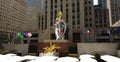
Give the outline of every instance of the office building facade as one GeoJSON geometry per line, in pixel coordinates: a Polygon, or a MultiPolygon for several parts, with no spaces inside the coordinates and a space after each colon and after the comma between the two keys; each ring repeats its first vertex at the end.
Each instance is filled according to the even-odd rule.
{"type": "Polygon", "coordinates": [[[26,28],[24,32],[28,32],[32,33],[32,36],[30,37],[25,37],[23,41],[25,42],[23,43],[37,43],[38,41],[39,35],[38,37],[39,32],[38,34],[39,30],[39,21],[40,9],[37,7],[32,6],[28,6],[27,9],[27,17],[26,24],[26,28]]]}
{"type": "Polygon", "coordinates": [[[107,7],[109,10],[109,18],[110,26],[113,32],[114,32],[113,35],[113,41],[118,42],[120,41],[119,27],[120,26],[119,22],[120,18],[120,0],[107,0],[107,7]]]}
{"type": "Polygon", "coordinates": [[[15,32],[19,32],[24,30],[25,28],[25,23],[24,23],[26,20],[26,8],[27,8],[26,4],[26,0],[0,0],[0,24],[1,22],[0,27],[0,31],[5,32],[13,32],[11,33],[15,32]]]}
{"type": "Polygon", "coordinates": [[[107,0],[107,7],[109,10],[109,15],[110,25],[112,28],[112,25],[116,23],[116,22],[120,20],[120,1],[118,0],[107,0]]]}
{"type": "Polygon", "coordinates": [[[44,0],[44,8],[42,13],[44,14],[41,16],[40,17],[40,21],[42,21],[41,26],[40,24],[41,29],[39,33],[41,33],[39,34],[43,36],[40,37],[41,41],[53,39],[51,40],[55,40],[55,35],[54,28],[55,20],[59,11],[62,11],[63,15],[63,18],[64,20],[67,24],[67,30],[65,34],[65,39],[75,42],[89,42],[93,41],[94,43],[95,39],[94,30],[95,29],[94,24],[94,11],[93,0],[44,0]]]}
{"type": "Polygon", "coordinates": [[[27,3],[26,5],[26,0],[0,0],[0,38],[3,38],[3,35],[6,40],[8,34],[16,33],[19,32],[24,31],[25,27],[25,23],[24,23],[26,20],[26,11],[27,5],[26,7],[27,3]]]}
{"type": "Polygon", "coordinates": [[[109,22],[109,16],[107,15],[109,15],[108,11],[109,11],[107,8],[107,0],[98,0],[98,5],[95,5],[94,7],[94,11],[95,17],[94,15],[95,20],[94,18],[95,22],[95,24],[96,30],[95,28],[96,34],[96,38],[97,42],[109,42],[110,40],[110,35],[109,37],[110,32],[110,28],[109,25],[110,27],[109,22]]]}

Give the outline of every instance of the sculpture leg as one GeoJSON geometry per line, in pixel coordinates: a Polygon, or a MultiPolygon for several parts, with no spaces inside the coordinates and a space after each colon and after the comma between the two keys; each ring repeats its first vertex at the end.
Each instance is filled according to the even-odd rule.
{"type": "Polygon", "coordinates": [[[62,34],[62,40],[64,40],[64,34],[62,34]]]}
{"type": "Polygon", "coordinates": [[[56,36],[56,40],[59,40],[60,38],[59,31],[56,27],[55,32],[56,36]]]}
{"type": "Polygon", "coordinates": [[[64,40],[64,29],[62,27],[61,31],[60,36],[61,34],[61,40],[64,40]]]}

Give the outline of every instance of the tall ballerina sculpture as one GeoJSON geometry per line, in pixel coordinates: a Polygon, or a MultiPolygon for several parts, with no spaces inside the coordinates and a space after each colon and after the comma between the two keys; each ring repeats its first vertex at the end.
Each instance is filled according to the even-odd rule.
{"type": "Polygon", "coordinates": [[[66,31],[67,25],[66,27],[66,23],[63,19],[63,15],[61,11],[60,11],[57,16],[55,24],[55,30],[56,40],[64,40],[64,36],[66,31]]]}

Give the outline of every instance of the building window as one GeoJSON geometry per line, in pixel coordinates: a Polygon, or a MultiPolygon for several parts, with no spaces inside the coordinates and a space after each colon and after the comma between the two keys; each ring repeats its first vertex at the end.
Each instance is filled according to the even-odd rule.
{"type": "Polygon", "coordinates": [[[80,33],[73,33],[73,42],[80,42],[80,33]]]}
{"type": "Polygon", "coordinates": [[[53,11],[51,11],[51,20],[54,20],[52,19],[53,13],[53,11]]]}
{"type": "Polygon", "coordinates": [[[89,15],[91,15],[91,12],[89,12],[89,15]]]}
{"type": "Polygon", "coordinates": [[[66,7],[68,7],[68,3],[66,3],[66,7]]]}
{"type": "Polygon", "coordinates": [[[89,21],[92,22],[92,18],[89,18],[89,21]]]}
{"type": "Polygon", "coordinates": [[[57,0],[55,0],[55,3],[57,3],[57,0]]]}
{"type": "Polygon", "coordinates": [[[80,25],[80,20],[77,20],[77,25],[80,25]]]}
{"type": "Polygon", "coordinates": [[[53,0],[51,0],[51,10],[53,10],[53,0]]]}
{"type": "Polygon", "coordinates": [[[88,24],[86,22],[85,27],[88,27],[88,24]]]}
{"type": "Polygon", "coordinates": [[[93,24],[90,24],[90,28],[92,25],[93,24]]]}
{"type": "Polygon", "coordinates": [[[68,22],[68,14],[66,14],[66,22],[68,22]]]}
{"type": "Polygon", "coordinates": [[[57,10],[55,10],[55,20],[57,16],[57,10]]]}
{"type": "Polygon", "coordinates": [[[75,13],[75,9],[73,7],[72,12],[73,13],[75,13]]]}
{"type": "Polygon", "coordinates": [[[45,7],[47,10],[47,0],[45,2],[45,7]]]}
{"type": "Polygon", "coordinates": [[[87,7],[85,7],[85,10],[87,10],[87,7]]]}
{"type": "Polygon", "coordinates": [[[38,40],[36,39],[34,40],[30,40],[30,43],[38,43],[38,40]]]}
{"type": "Polygon", "coordinates": [[[43,21],[44,19],[42,15],[42,17],[42,30],[43,28],[43,21]]]}
{"type": "Polygon", "coordinates": [[[86,17],[85,19],[86,23],[88,20],[86,17]]]}
{"type": "Polygon", "coordinates": [[[75,16],[73,14],[72,19],[75,19],[75,16]]]}
{"type": "Polygon", "coordinates": [[[47,0],[45,2],[45,4],[47,4],[47,0]]]}
{"type": "Polygon", "coordinates": [[[75,25],[75,20],[73,20],[72,23],[72,25],[75,25]]]}
{"type": "Polygon", "coordinates": [[[55,4],[55,8],[57,8],[57,4],[55,4]]]}
{"type": "Polygon", "coordinates": [[[63,0],[60,1],[63,2],[63,0]]]}
{"type": "Polygon", "coordinates": [[[74,8],[75,7],[75,3],[72,3],[72,7],[74,8]]]}
{"type": "Polygon", "coordinates": [[[85,1],[85,4],[87,4],[87,1],[85,1]]]}
{"type": "Polygon", "coordinates": [[[79,13],[80,12],[80,8],[77,8],[77,12],[79,13]]]}
{"type": "Polygon", "coordinates": [[[41,17],[39,15],[39,22],[38,27],[40,30],[40,25],[41,17]]]}
{"type": "Polygon", "coordinates": [[[66,10],[66,14],[68,15],[68,7],[66,10]]]}
{"type": "Polygon", "coordinates": [[[80,18],[80,14],[78,12],[77,17],[78,18],[80,18]]]}
{"type": "Polygon", "coordinates": [[[101,23],[100,25],[101,29],[103,27],[101,23]]]}
{"type": "Polygon", "coordinates": [[[38,33],[32,33],[32,37],[30,38],[34,37],[32,38],[38,38],[38,33]]]}
{"type": "Polygon", "coordinates": [[[68,7],[66,10],[66,22],[68,22],[68,7]]]}
{"type": "Polygon", "coordinates": [[[87,14],[89,13],[85,12],[85,16],[89,15],[87,14]]]}
{"type": "Polygon", "coordinates": [[[57,8],[57,0],[55,0],[55,8],[57,8]]]}
{"type": "Polygon", "coordinates": [[[60,10],[63,11],[63,5],[61,3],[60,8],[60,10]]]}
{"type": "Polygon", "coordinates": [[[45,5],[45,9],[47,9],[47,5],[45,5]]]}
{"type": "Polygon", "coordinates": [[[96,24],[96,27],[98,27],[98,24],[96,24]]]}
{"type": "Polygon", "coordinates": [[[45,15],[45,29],[47,29],[47,15],[45,15]]]}
{"type": "Polygon", "coordinates": [[[50,38],[51,36],[51,39],[56,39],[56,38],[55,34],[51,34],[50,38]]]}
{"type": "Polygon", "coordinates": [[[91,1],[89,1],[89,4],[91,4],[91,1]]]}
{"type": "Polygon", "coordinates": [[[104,27],[107,27],[107,24],[104,24],[104,27]]]}
{"type": "Polygon", "coordinates": [[[51,20],[50,22],[50,26],[53,26],[53,21],[51,20]]]}
{"type": "Polygon", "coordinates": [[[50,19],[51,17],[50,22],[50,26],[53,26],[53,11],[51,11],[51,14],[50,19]]]}

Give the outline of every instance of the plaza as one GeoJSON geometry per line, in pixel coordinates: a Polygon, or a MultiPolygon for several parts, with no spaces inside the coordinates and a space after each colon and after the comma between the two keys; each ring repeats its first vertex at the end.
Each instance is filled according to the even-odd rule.
{"type": "Polygon", "coordinates": [[[120,16],[120,9],[119,11],[120,5],[120,1],[118,0],[8,0],[10,1],[4,0],[0,0],[0,62],[52,62],[120,62],[120,22],[119,24],[120,16]],[[94,1],[98,1],[96,5],[94,1]]]}

